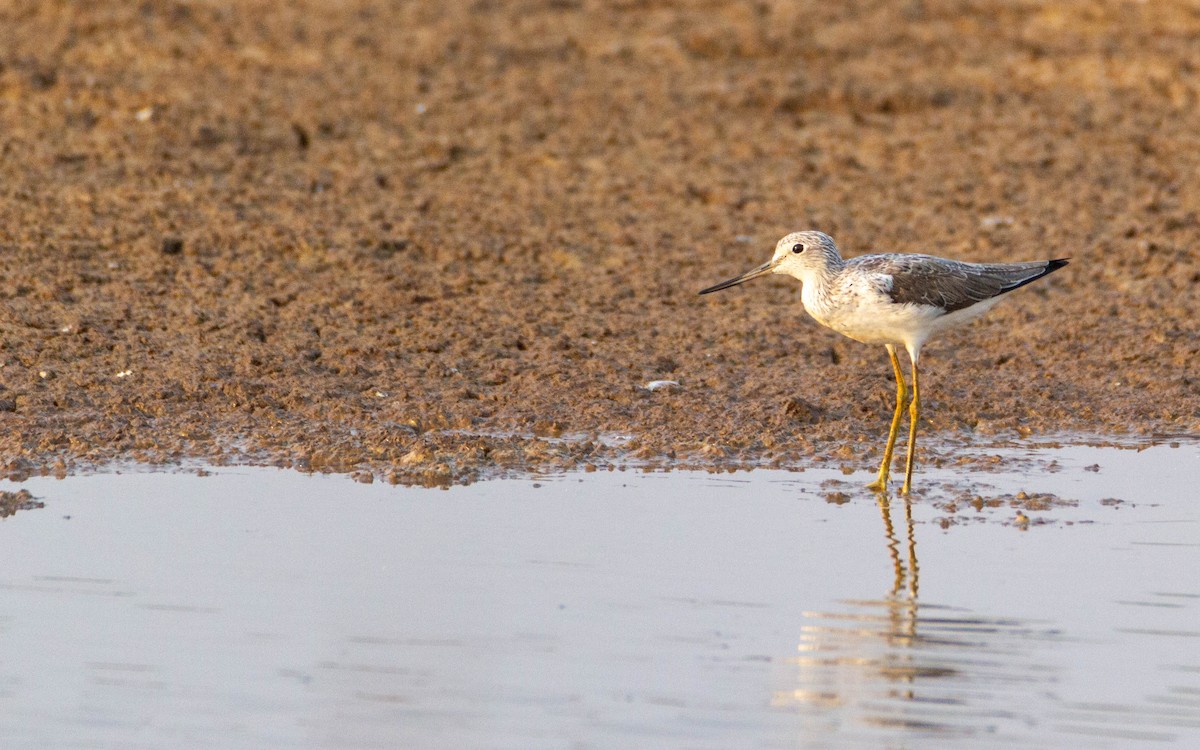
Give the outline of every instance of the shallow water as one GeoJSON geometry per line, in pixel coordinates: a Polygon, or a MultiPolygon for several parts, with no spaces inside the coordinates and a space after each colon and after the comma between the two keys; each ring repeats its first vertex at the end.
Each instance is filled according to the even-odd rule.
{"type": "Polygon", "coordinates": [[[128,473],[0,483],[0,489],[28,488],[46,504],[0,521],[0,747],[312,747],[590,747],[785,748],[916,746],[1117,747],[1196,746],[1200,734],[1200,447],[1187,444],[1141,451],[1079,447],[1010,451],[986,474],[961,466],[922,471],[923,497],[882,505],[858,487],[871,477],[832,470],[727,474],[604,472],[488,482],[446,491],[357,484],[345,478],[266,469],[222,468],[206,478],[184,473],[128,473]],[[1018,516],[1012,495],[1022,490],[1036,499],[1018,516]]]}

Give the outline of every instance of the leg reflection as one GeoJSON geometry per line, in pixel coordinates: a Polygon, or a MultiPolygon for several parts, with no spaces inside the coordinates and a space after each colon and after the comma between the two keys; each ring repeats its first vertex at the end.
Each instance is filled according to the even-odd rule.
{"type": "Polygon", "coordinates": [[[905,511],[907,551],[907,562],[900,557],[900,545],[891,516],[890,499],[886,496],[880,496],[877,500],[884,526],[887,550],[893,566],[893,583],[889,599],[895,601],[903,599],[900,592],[905,591],[915,607],[919,586],[918,579],[919,575],[911,498],[905,497],[905,511]]]}
{"type": "Polygon", "coordinates": [[[918,602],[918,569],[911,497],[905,495],[906,546],[907,562],[901,558],[899,540],[895,532],[889,499],[882,495],[878,501],[884,525],[887,547],[893,568],[893,579],[890,593],[884,600],[887,613],[888,628],[882,633],[891,647],[898,647],[880,661],[880,674],[888,681],[907,685],[902,689],[893,689],[890,693],[893,698],[914,699],[911,686],[920,671],[913,666],[913,657],[908,649],[917,642],[918,602]]]}
{"type": "Polygon", "coordinates": [[[1024,706],[1031,685],[1052,685],[1056,674],[1031,657],[1030,637],[1052,643],[1059,637],[1053,630],[1040,637],[1027,623],[1011,618],[981,617],[966,609],[927,602],[919,607],[919,568],[912,499],[904,498],[903,531],[898,533],[888,497],[877,497],[891,573],[884,597],[842,600],[830,611],[807,612],[795,658],[789,661],[797,668],[788,688],[774,693],[773,705],[801,714],[805,739],[827,730],[832,737],[853,724],[904,732],[899,745],[920,747],[927,738],[996,737],[1001,731],[1018,738],[1032,726],[1029,713],[1013,707],[1024,706]]]}

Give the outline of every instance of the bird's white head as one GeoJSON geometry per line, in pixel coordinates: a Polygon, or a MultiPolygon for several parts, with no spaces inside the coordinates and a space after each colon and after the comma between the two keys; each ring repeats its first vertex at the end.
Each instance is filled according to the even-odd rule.
{"type": "Polygon", "coordinates": [[[843,261],[833,239],[823,232],[811,230],[790,233],[777,242],[771,260],[748,272],[703,290],[699,294],[706,294],[731,287],[770,273],[786,274],[806,283],[827,272],[840,266],[843,261]]]}

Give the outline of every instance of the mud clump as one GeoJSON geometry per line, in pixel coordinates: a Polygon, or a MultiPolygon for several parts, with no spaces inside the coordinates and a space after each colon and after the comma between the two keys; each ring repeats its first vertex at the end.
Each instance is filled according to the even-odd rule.
{"type": "Polygon", "coordinates": [[[0,465],[23,461],[16,474],[113,461],[254,461],[396,482],[455,483],[504,472],[618,463],[632,437],[640,460],[786,466],[853,448],[853,463],[873,464],[887,427],[894,390],[886,354],[819,327],[801,312],[798,283],[772,278],[701,299],[697,290],[762,263],[779,235],[808,226],[832,233],[847,256],[876,251],[927,252],[980,262],[1074,257],[1073,264],[924,350],[925,435],[1200,431],[1199,318],[1200,182],[1194,134],[1200,130],[1200,79],[1192,70],[1200,17],[1178,4],[1016,6],[997,2],[880,6],[714,3],[703,14],[651,4],[559,3],[328,4],[311,0],[239,8],[170,3],[35,4],[0,12],[0,133],[0,465]],[[655,380],[684,384],[647,392],[655,380]]]}

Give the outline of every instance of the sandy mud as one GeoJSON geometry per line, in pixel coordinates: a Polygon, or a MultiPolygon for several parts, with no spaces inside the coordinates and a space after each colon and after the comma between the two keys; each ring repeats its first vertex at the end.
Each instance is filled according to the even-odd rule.
{"type": "Polygon", "coordinates": [[[1200,16],[1189,3],[930,2],[857,7],[835,3],[482,2],[400,3],[248,2],[235,6],[155,1],[5,5],[0,15],[0,466],[11,476],[119,460],[251,460],[402,482],[448,483],[537,466],[605,466],[620,459],[790,466],[820,457],[868,466],[877,460],[894,390],[885,353],[820,328],[803,314],[795,281],[773,278],[701,299],[696,290],[761,263],[784,231],[814,226],[833,234],[848,255],[881,250],[928,252],[981,262],[1072,256],[1072,265],[1004,302],[984,320],[927,347],[924,360],[925,434],[932,443],[1040,433],[1193,433],[1200,429],[1200,267],[1200,72],[1194,59],[1200,16]]]}

